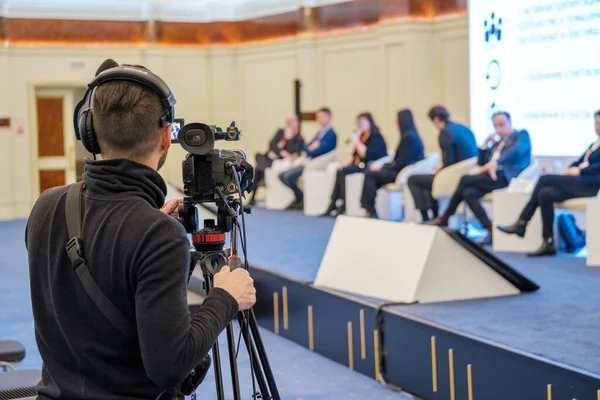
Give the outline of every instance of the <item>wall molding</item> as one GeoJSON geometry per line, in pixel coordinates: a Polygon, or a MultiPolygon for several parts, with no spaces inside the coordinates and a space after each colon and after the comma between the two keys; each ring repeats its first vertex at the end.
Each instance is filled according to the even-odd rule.
{"type": "Polygon", "coordinates": [[[467,9],[464,0],[407,0],[401,4],[392,4],[395,0],[328,0],[324,2],[316,0],[263,0],[261,5],[205,3],[195,2],[175,3],[152,0],[126,2],[115,0],[85,2],[69,0],[43,4],[26,4],[28,0],[5,0],[6,4],[1,11],[0,35],[6,46],[114,46],[118,45],[147,47],[156,46],[178,46],[209,47],[215,45],[236,45],[266,41],[276,41],[308,36],[322,37],[349,31],[362,31],[418,21],[430,23],[452,19],[467,9]]]}

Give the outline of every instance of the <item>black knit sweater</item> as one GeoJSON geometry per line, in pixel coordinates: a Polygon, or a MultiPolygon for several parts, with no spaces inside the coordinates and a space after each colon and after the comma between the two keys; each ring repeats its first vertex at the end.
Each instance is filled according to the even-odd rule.
{"type": "Polygon", "coordinates": [[[82,238],[89,269],[93,278],[108,297],[137,327],[137,338],[127,339],[103,316],[84,290],[73,270],[65,250],[68,239],[64,210],[67,187],[58,187],[44,192],[35,204],[27,224],[26,237],[30,269],[32,302],[37,343],[44,363],[39,391],[40,399],[154,399],[164,390],[178,385],[209,351],[217,336],[235,316],[239,305],[228,293],[220,289],[213,289],[198,313],[191,317],[187,303],[187,283],[190,245],[185,231],[179,222],[159,210],[165,200],[166,186],[160,174],[148,167],[126,159],[102,161],[87,161],[84,177],[84,190],[82,238]]]}

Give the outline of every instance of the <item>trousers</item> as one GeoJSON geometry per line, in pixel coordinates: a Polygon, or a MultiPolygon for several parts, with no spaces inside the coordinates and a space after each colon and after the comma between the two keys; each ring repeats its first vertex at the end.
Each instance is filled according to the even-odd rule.
{"type": "Polygon", "coordinates": [[[397,174],[399,173],[391,169],[383,169],[379,171],[375,171],[367,170],[365,173],[365,177],[361,197],[361,206],[371,214],[376,214],[375,206],[375,202],[378,189],[387,184],[392,183],[396,180],[397,174]]]}
{"type": "Polygon", "coordinates": [[[302,190],[298,187],[298,181],[301,176],[303,172],[304,166],[299,166],[290,169],[281,173],[279,177],[282,183],[291,189],[294,193],[295,199],[297,203],[303,200],[303,194],[302,190]]]}
{"type": "Polygon", "coordinates": [[[554,204],[570,199],[581,197],[588,197],[595,196],[600,189],[600,182],[586,182],[579,176],[545,175],[540,177],[536,185],[529,201],[521,213],[520,220],[527,222],[531,220],[538,206],[541,212],[544,239],[549,239],[553,237],[554,214],[554,204]]]}
{"type": "Polygon", "coordinates": [[[264,179],[265,169],[271,167],[274,162],[264,154],[257,154],[255,158],[256,160],[256,164],[254,177],[254,181],[256,185],[261,184],[264,179]]]}
{"type": "Polygon", "coordinates": [[[433,209],[437,215],[438,204],[437,201],[433,198],[432,194],[433,182],[436,175],[430,174],[425,175],[414,175],[410,176],[407,182],[408,186],[413,198],[416,209],[423,211],[433,209]]]}
{"type": "Polygon", "coordinates": [[[488,174],[472,175],[466,175],[462,177],[456,190],[451,199],[447,210],[445,211],[444,216],[448,218],[455,213],[460,203],[464,200],[477,218],[485,228],[490,228],[492,224],[483,207],[479,201],[484,195],[494,190],[503,188],[508,186],[508,182],[502,171],[498,171],[497,176],[497,180],[493,180],[488,174]]]}
{"type": "Polygon", "coordinates": [[[345,202],[345,177],[352,174],[361,172],[364,170],[357,165],[354,164],[343,168],[337,172],[336,180],[334,186],[331,196],[331,205],[335,206],[336,200],[341,200],[345,202]]]}

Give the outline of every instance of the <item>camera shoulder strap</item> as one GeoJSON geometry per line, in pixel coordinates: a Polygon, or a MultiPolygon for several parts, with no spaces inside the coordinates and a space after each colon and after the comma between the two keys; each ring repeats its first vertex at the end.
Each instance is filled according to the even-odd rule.
{"type": "Polygon", "coordinates": [[[66,250],[72,264],[73,268],[83,287],[94,303],[105,317],[124,335],[129,338],[134,337],[135,330],[130,320],[110,301],[97,284],[92,277],[87,266],[81,239],[82,233],[81,225],[82,219],[81,205],[82,201],[83,182],[79,182],[69,186],[65,206],[65,211],[68,234],[70,239],[66,246],[66,250]]]}

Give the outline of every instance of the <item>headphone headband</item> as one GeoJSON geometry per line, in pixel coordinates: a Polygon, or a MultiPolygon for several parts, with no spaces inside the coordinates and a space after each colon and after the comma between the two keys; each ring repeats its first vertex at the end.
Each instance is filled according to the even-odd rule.
{"type": "MultiPolygon", "coordinates": [[[[105,70],[98,75],[88,84],[88,88],[92,89],[104,83],[112,81],[127,81],[141,84],[151,89],[160,96],[162,106],[167,111],[176,104],[175,98],[167,84],[161,78],[149,71],[139,68],[127,66],[119,66],[105,70]]],[[[174,118],[174,112],[173,117],[167,123],[172,123],[174,118]]]]}
{"type": "Polygon", "coordinates": [[[168,85],[159,77],[155,74],[145,69],[132,66],[114,66],[103,71],[97,74],[95,78],[88,84],[88,88],[83,98],[78,104],[75,109],[74,116],[74,126],[77,139],[82,141],[85,148],[93,154],[98,154],[100,150],[93,127],[91,106],[93,93],[95,88],[107,82],[120,81],[125,81],[137,83],[152,90],[159,96],[162,107],[165,112],[158,124],[163,127],[174,121],[175,115],[174,107],[176,100],[168,85]]]}

